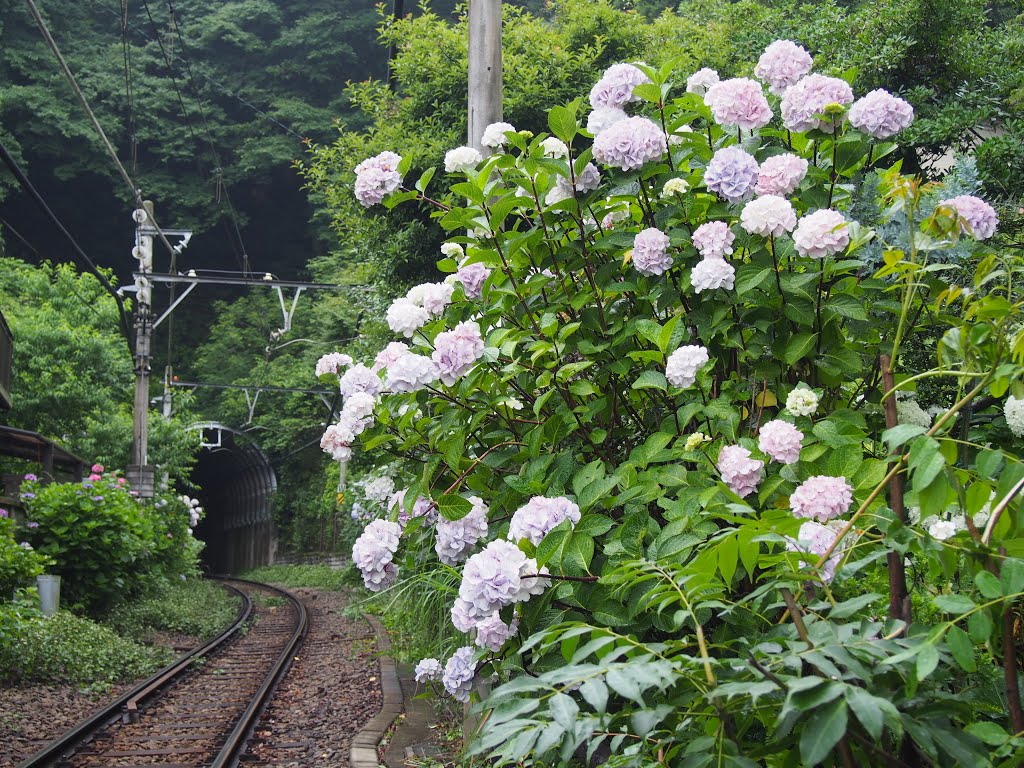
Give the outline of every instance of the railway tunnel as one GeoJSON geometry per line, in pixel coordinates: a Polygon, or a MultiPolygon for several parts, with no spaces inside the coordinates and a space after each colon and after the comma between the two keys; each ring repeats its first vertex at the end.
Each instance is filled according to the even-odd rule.
{"type": "Polygon", "coordinates": [[[194,535],[207,544],[201,556],[203,565],[210,573],[236,573],[272,562],[277,544],[277,537],[271,511],[271,500],[277,486],[276,475],[268,459],[257,443],[247,434],[222,424],[209,422],[194,425],[190,428],[202,432],[202,449],[191,476],[195,491],[205,511],[205,517],[194,530],[194,535]]]}

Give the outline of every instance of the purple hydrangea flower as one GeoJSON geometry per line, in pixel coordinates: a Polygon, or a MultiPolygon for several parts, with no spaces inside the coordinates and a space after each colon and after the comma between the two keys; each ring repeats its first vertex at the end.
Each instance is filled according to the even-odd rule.
{"type": "Polygon", "coordinates": [[[362,574],[365,586],[372,591],[380,591],[393,583],[397,578],[397,569],[392,562],[394,555],[397,551],[402,530],[398,523],[382,520],[377,520],[370,523],[356,541],[352,550],[352,560],[362,574]]]}
{"type": "Polygon", "coordinates": [[[25,475],[24,476],[24,480],[31,482],[34,482],[38,480],[38,478],[35,474],[29,473],[25,475]]]}
{"type": "Polygon", "coordinates": [[[465,646],[458,649],[447,662],[442,677],[442,682],[447,692],[459,702],[464,703],[469,701],[475,670],[474,656],[476,651],[470,646],[465,646]]]}
{"type": "Polygon", "coordinates": [[[465,559],[471,549],[480,541],[487,537],[488,529],[488,508],[479,497],[471,496],[467,498],[472,504],[471,511],[458,521],[450,521],[442,517],[437,520],[435,550],[441,562],[450,565],[455,565],[465,559]]]}
{"type": "Polygon", "coordinates": [[[667,271],[673,264],[673,258],[666,253],[670,243],[668,236],[656,228],[651,227],[643,230],[635,236],[633,247],[632,262],[637,271],[646,276],[660,275],[667,271]]]}
{"type": "Polygon", "coordinates": [[[517,542],[525,537],[535,545],[539,545],[547,533],[567,519],[572,526],[579,522],[581,515],[578,505],[564,496],[554,497],[535,496],[513,514],[508,535],[509,540],[517,542]]]}
{"type": "Polygon", "coordinates": [[[613,124],[597,135],[593,145],[593,157],[606,165],[627,171],[639,168],[648,162],[661,159],[668,149],[666,136],[659,126],[646,117],[628,117],[613,124]]]}
{"type": "Polygon", "coordinates": [[[357,392],[365,393],[374,396],[380,393],[383,389],[383,384],[375,371],[361,364],[355,364],[344,373],[339,381],[340,392],[344,398],[348,399],[357,392]]]}
{"type": "Polygon", "coordinates": [[[848,113],[848,121],[857,129],[876,139],[887,139],[912,124],[914,117],[913,108],[908,102],[891,94],[883,89],[876,89],[854,102],[848,113]]]}
{"type": "Polygon", "coordinates": [[[769,90],[776,95],[783,96],[787,88],[795,84],[811,70],[813,59],[803,47],[789,40],[777,40],[770,44],[762,54],[755,68],[755,76],[769,84],[769,90]]]}
{"type": "Polygon", "coordinates": [[[760,429],[758,446],[761,451],[771,457],[772,460],[785,464],[791,464],[798,461],[804,435],[793,425],[785,421],[776,419],[765,423],[760,429]]]}
{"type": "Polygon", "coordinates": [[[757,184],[755,188],[755,195],[770,195],[787,196],[795,190],[806,175],[808,168],[808,161],[793,154],[786,153],[769,157],[760,165],[757,184]]]}
{"type": "Polygon", "coordinates": [[[815,519],[821,522],[826,522],[847,512],[853,500],[853,489],[844,477],[812,476],[796,488],[790,497],[790,506],[796,516],[815,519]]]}
{"type": "Polygon", "coordinates": [[[773,114],[761,87],[757,82],[748,78],[735,78],[715,83],[709,87],[704,97],[705,104],[709,107],[716,122],[721,125],[737,127],[746,130],[755,130],[767,125],[773,114]]]}
{"type": "MultiPolygon", "coordinates": [[[[839,532],[839,526],[835,523],[824,525],[811,521],[802,524],[798,534],[798,540],[791,540],[785,545],[788,550],[796,552],[802,552],[816,556],[812,562],[801,561],[801,566],[815,565],[818,559],[827,552],[836,540],[839,532]]],[[[822,566],[822,578],[827,583],[832,581],[842,555],[841,548],[839,546],[822,566]]]]}
{"type": "Polygon", "coordinates": [[[708,190],[731,203],[739,202],[752,197],[758,176],[759,166],[755,158],[738,146],[732,145],[717,151],[709,162],[704,174],[704,182],[708,190]]]}
{"type": "MultiPolygon", "coordinates": [[[[34,529],[38,528],[40,524],[38,522],[32,521],[27,523],[27,527],[30,529],[34,529]]],[[[102,500],[102,496],[98,498],[102,500]]]]}
{"type": "Polygon", "coordinates": [[[355,167],[356,179],[354,191],[357,199],[365,208],[381,202],[388,195],[397,189],[402,184],[402,177],[397,170],[402,158],[394,152],[382,152],[376,156],[363,161],[355,167]]]}
{"type": "Polygon", "coordinates": [[[518,622],[515,618],[507,625],[500,617],[499,611],[495,612],[476,623],[476,646],[496,652],[500,651],[509,638],[514,637],[518,631],[518,622]]]}
{"type": "Polygon", "coordinates": [[[729,445],[722,448],[718,457],[717,466],[724,482],[728,485],[732,491],[741,497],[745,497],[756,490],[761,480],[763,465],[762,461],[751,459],[749,450],[738,445],[729,445]]]}
{"type": "Polygon", "coordinates": [[[376,356],[371,370],[377,371],[389,367],[401,357],[410,351],[408,345],[402,342],[391,342],[382,350],[376,356]]]}
{"type": "Polygon", "coordinates": [[[963,195],[940,201],[939,205],[950,206],[954,208],[961,219],[961,230],[979,241],[991,237],[996,231],[998,224],[998,217],[993,207],[980,198],[970,195],[963,195]]]}
{"type": "MultiPolygon", "coordinates": [[[[458,595],[463,603],[455,605],[463,620],[475,622],[513,603],[527,601],[531,596],[542,593],[549,581],[539,576],[547,571],[539,569],[535,559],[529,558],[514,544],[500,539],[491,542],[480,552],[470,557],[465,564],[458,595]]],[[[458,627],[455,607],[453,609],[453,622],[458,627]]]]}
{"type": "Polygon", "coordinates": [[[435,658],[423,658],[416,664],[414,669],[415,681],[419,683],[435,680],[440,680],[442,676],[442,668],[439,661],[435,658]]]}
{"type": "Polygon", "coordinates": [[[483,286],[491,272],[488,268],[481,263],[478,262],[462,266],[455,274],[455,279],[462,283],[466,298],[472,300],[478,300],[482,298],[483,286]]]}
{"type": "Polygon", "coordinates": [[[841,213],[830,209],[821,209],[805,216],[800,219],[792,235],[797,252],[802,256],[819,259],[842,252],[850,243],[850,232],[847,220],[841,213]]]}
{"type": "Polygon", "coordinates": [[[437,365],[429,358],[408,351],[388,367],[385,386],[394,393],[408,393],[417,391],[434,382],[439,376],[437,365]]]}
{"type": "Polygon", "coordinates": [[[692,243],[704,259],[717,258],[721,259],[733,253],[732,245],[735,239],[735,235],[725,221],[714,221],[703,224],[694,231],[692,238],[692,243]]]}
{"type": "Polygon", "coordinates": [[[828,133],[834,132],[835,126],[831,119],[818,117],[832,104],[846,105],[853,101],[853,90],[845,80],[812,73],[787,89],[781,103],[783,124],[789,130],[803,132],[816,128],[828,133]]]}
{"type": "Polygon", "coordinates": [[[632,64],[626,63],[617,63],[606,69],[601,78],[593,87],[590,93],[590,102],[593,108],[621,108],[630,103],[639,101],[639,97],[633,94],[633,89],[638,85],[652,82],[642,71],[632,64]]]}
{"type": "Polygon", "coordinates": [[[484,343],[479,326],[475,321],[464,321],[455,326],[452,330],[439,333],[434,341],[435,347],[432,356],[439,377],[444,384],[450,386],[467,373],[483,355],[484,343]]]}

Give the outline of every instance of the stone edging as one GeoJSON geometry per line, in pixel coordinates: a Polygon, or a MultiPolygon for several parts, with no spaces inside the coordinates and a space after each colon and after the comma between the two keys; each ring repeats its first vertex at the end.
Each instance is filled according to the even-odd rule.
{"type": "Polygon", "coordinates": [[[380,762],[377,749],[387,732],[403,710],[403,696],[395,660],[386,654],[390,651],[390,643],[386,630],[376,618],[363,614],[363,618],[375,630],[378,651],[382,654],[379,659],[382,706],[380,712],[368,721],[353,739],[350,751],[350,768],[378,768],[380,762]]]}

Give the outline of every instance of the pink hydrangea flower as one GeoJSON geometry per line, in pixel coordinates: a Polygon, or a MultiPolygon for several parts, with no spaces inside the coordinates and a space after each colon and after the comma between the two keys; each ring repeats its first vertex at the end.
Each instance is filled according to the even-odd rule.
{"type": "Polygon", "coordinates": [[[439,376],[437,365],[430,359],[424,356],[408,352],[395,361],[387,368],[386,387],[395,393],[408,393],[417,391],[434,382],[439,376]]]}
{"type": "Polygon", "coordinates": [[[729,445],[722,448],[718,456],[717,467],[724,481],[734,493],[741,497],[745,497],[756,490],[761,480],[763,461],[751,459],[749,450],[738,445],[729,445]]]}
{"type": "Polygon", "coordinates": [[[760,84],[748,78],[735,78],[715,83],[709,87],[704,97],[705,104],[709,107],[716,122],[721,125],[733,126],[746,130],[755,130],[767,125],[773,114],[760,84]]]}
{"type": "Polygon", "coordinates": [[[633,89],[638,85],[652,82],[641,70],[632,64],[626,63],[619,63],[611,66],[604,72],[601,78],[593,87],[589,96],[592,107],[596,108],[621,108],[630,103],[639,101],[639,97],[634,95],[633,89]]]}
{"type": "Polygon", "coordinates": [[[340,392],[345,399],[350,398],[355,392],[364,392],[375,396],[383,390],[383,384],[375,371],[359,363],[346,370],[339,383],[340,392]]]}
{"type": "Polygon", "coordinates": [[[769,90],[776,95],[782,96],[787,88],[795,84],[810,71],[813,63],[811,56],[803,47],[789,40],[777,40],[769,45],[762,54],[755,68],[755,76],[769,84],[769,90]]]}
{"type": "Polygon", "coordinates": [[[444,384],[450,386],[467,373],[483,354],[484,344],[478,323],[471,321],[464,321],[455,326],[452,330],[439,333],[434,342],[435,348],[432,355],[439,377],[444,384]]]}
{"type": "MultiPolygon", "coordinates": [[[[105,468],[102,464],[96,463],[91,468],[92,473],[98,473],[102,474],[105,468]]],[[[30,478],[34,481],[37,477],[33,476],[30,478]]],[[[26,479],[29,479],[29,475],[26,475],[26,479]]]]}
{"type": "Polygon", "coordinates": [[[488,268],[481,263],[478,262],[462,266],[455,274],[455,279],[462,283],[466,298],[472,300],[478,300],[482,298],[483,286],[491,272],[488,268]]]}
{"type": "Polygon", "coordinates": [[[802,256],[819,259],[842,252],[848,246],[850,239],[850,232],[847,220],[841,213],[830,209],[821,209],[805,216],[800,219],[792,236],[798,253],[802,256]]]}
{"type": "Polygon", "coordinates": [[[770,157],[760,164],[757,184],[755,188],[755,195],[772,195],[787,196],[795,190],[806,175],[808,168],[808,161],[793,154],[786,153],[770,157]]]}
{"type": "Polygon", "coordinates": [[[991,237],[996,231],[998,224],[998,217],[993,207],[980,198],[969,195],[962,195],[954,198],[942,200],[938,205],[953,206],[962,220],[961,227],[962,231],[970,235],[975,239],[980,241],[991,237]]]}
{"type": "MultiPolygon", "coordinates": [[[[794,552],[802,552],[816,556],[812,562],[801,561],[801,567],[816,565],[818,559],[830,549],[837,538],[840,525],[836,523],[825,525],[811,521],[807,521],[801,525],[798,535],[798,540],[790,539],[786,545],[787,549],[794,552]]],[[[842,555],[842,548],[840,545],[822,566],[821,575],[824,581],[829,584],[833,579],[842,555]]]]}
{"type": "Polygon", "coordinates": [[[887,139],[911,125],[914,118],[913,108],[908,102],[891,94],[883,89],[876,89],[854,102],[848,113],[848,120],[854,127],[876,139],[887,139]]]}
{"type": "Polygon", "coordinates": [[[704,347],[696,345],[684,345],[675,350],[669,357],[666,363],[666,379],[674,386],[685,389],[693,385],[696,381],[696,373],[710,360],[708,350],[704,347]]]}
{"type": "Polygon", "coordinates": [[[845,80],[812,73],[787,89],[781,103],[783,124],[789,130],[803,132],[816,128],[827,133],[834,132],[835,127],[831,119],[817,117],[831,104],[847,105],[853,101],[853,90],[845,80]]]}
{"type": "Polygon", "coordinates": [[[778,419],[767,422],[760,428],[758,448],[773,460],[785,464],[791,464],[799,461],[803,433],[790,423],[778,419]]]}
{"type": "Polygon", "coordinates": [[[606,165],[627,171],[639,168],[648,162],[661,159],[666,153],[668,148],[665,134],[657,124],[647,118],[637,116],[620,120],[607,128],[596,136],[593,146],[593,157],[606,165]]]}
{"type": "Polygon", "coordinates": [[[351,365],[353,361],[350,356],[342,353],[328,353],[320,358],[316,364],[315,375],[318,377],[325,374],[337,374],[341,368],[351,365]]]}
{"type": "Polygon", "coordinates": [[[719,288],[730,290],[734,289],[735,271],[733,266],[722,258],[709,257],[702,260],[691,270],[691,283],[695,293],[699,294],[705,290],[711,290],[719,288]]]}
{"type": "Polygon", "coordinates": [[[388,195],[397,189],[402,184],[402,178],[397,169],[402,159],[399,155],[393,152],[385,151],[369,159],[364,160],[355,167],[356,178],[354,193],[358,201],[365,207],[369,207],[380,202],[388,195]]]}
{"type": "Polygon", "coordinates": [[[635,236],[633,247],[632,262],[637,271],[646,276],[660,275],[667,271],[673,264],[673,258],[666,253],[670,243],[668,236],[656,228],[651,227],[643,230],[635,236]]]}
{"type": "Polygon", "coordinates": [[[696,94],[700,96],[704,96],[710,87],[716,83],[720,82],[720,76],[716,70],[709,68],[702,68],[687,78],[687,92],[696,94]]]}
{"type": "Polygon", "coordinates": [[[102,475],[95,473],[89,475],[88,479],[93,482],[96,482],[102,480],[102,475]]]}
{"type": "Polygon", "coordinates": [[[441,562],[450,565],[455,565],[465,559],[471,549],[480,541],[486,538],[488,530],[488,508],[479,497],[471,496],[467,498],[472,504],[471,511],[458,521],[450,521],[442,517],[437,521],[436,530],[435,550],[441,562]]]}
{"type": "Polygon", "coordinates": [[[716,258],[722,258],[733,253],[732,245],[735,239],[735,235],[725,221],[714,221],[703,224],[694,231],[692,238],[693,245],[705,259],[716,258]]]}
{"type": "Polygon", "coordinates": [[[731,203],[739,202],[752,196],[758,177],[759,166],[755,158],[738,146],[732,145],[717,151],[709,162],[704,174],[704,183],[708,190],[731,203]]]}
{"type": "Polygon", "coordinates": [[[790,202],[783,197],[772,195],[763,195],[746,204],[741,212],[741,225],[748,233],[766,236],[781,236],[793,230],[797,222],[795,210],[790,202]]]}
{"type": "Polygon", "coordinates": [[[375,372],[388,367],[409,351],[408,345],[402,342],[391,342],[382,350],[376,356],[372,368],[375,372]]]}
{"type": "Polygon", "coordinates": [[[823,523],[842,515],[848,511],[853,499],[853,490],[845,478],[819,475],[811,477],[796,488],[790,498],[790,506],[795,516],[815,519],[823,523]]]}

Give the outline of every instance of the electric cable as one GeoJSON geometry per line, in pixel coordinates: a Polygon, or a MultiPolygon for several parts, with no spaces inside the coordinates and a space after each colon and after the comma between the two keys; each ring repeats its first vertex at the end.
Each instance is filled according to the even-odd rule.
{"type": "Polygon", "coordinates": [[[0,140],[0,157],[23,189],[70,244],[75,254],[98,279],[101,284],[114,298],[118,308],[121,328],[128,344],[130,353],[134,356],[131,325],[126,314],[123,300],[111,283],[84,251],[52,211],[21,169],[4,144],[0,140]]]}
{"type": "MultiPolygon", "coordinates": [[[[26,0],[27,5],[51,51],[55,56],[64,74],[82,107],[87,114],[109,155],[115,167],[131,191],[133,200],[137,209],[142,209],[142,189],[136,186],[120,161],[113,147],[96,117],[50,32],[34,0],[26,0]]],[[[160,239],[172,254],[172,259],[175,251],[153,216],[149,218],[160,239]]]]}
{"type": "Polygon", "coordinates": [[[132,79],[131,51],[127,36],[128,0],[121,0],[121,30],[126,98],[128,110],[128,128],[131,147],[130,151],[132,171],[137,171],[138,144],[134,111],[134,95],[132,79]]]}

